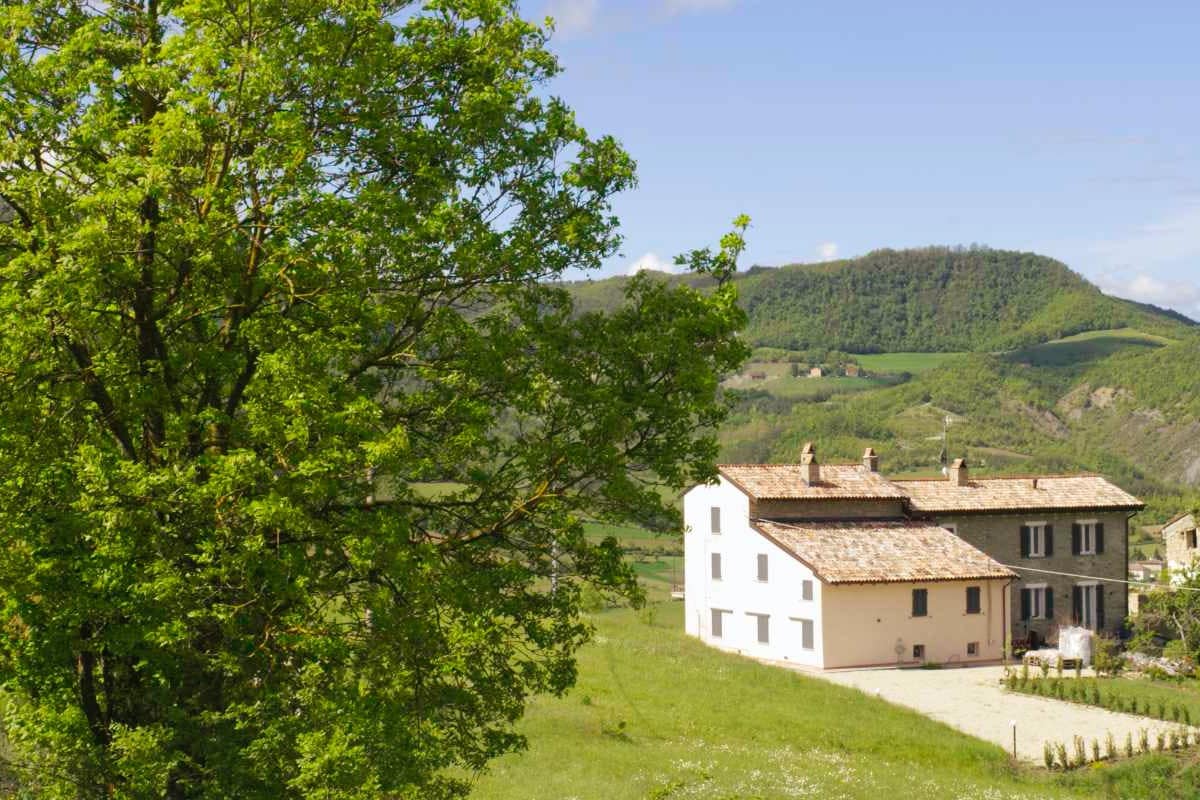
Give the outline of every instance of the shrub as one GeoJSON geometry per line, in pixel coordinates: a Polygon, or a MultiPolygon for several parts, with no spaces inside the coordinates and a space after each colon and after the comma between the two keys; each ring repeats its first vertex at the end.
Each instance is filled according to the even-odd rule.
{"type": "Polygon", "coordinates": [[[1065,770],[1070,768],[1070,761],[1065,743],[1059,742],[1056,746],[1056,752],[1059,765],[1065,770]]]}
{"type": "Polygon", "coordinates": [[[1115,760],[1117,754],[1115,741],[1110,731],[1106,734],[1105,745],[1105,758],[1109,760],[1115,760]]]}
{"type": "Polygon", "coordinates": [[[1182,710],[1183,722],[1184,724],[1189,726],[1191,725],[1190,712],[1189,708],[1185,705],[1182,710]]]}
{"type": "Polygon", "coordinates": [[[1139,740],[1140,752],[1144,753],[1149,752],[1150,748],[1148,730],[1143,728],[1139,732],[1139,740]]]}
{"type": "Polygon", "coordinates": [[[1053,769],[1055,760],[1055,755],[1053,746],[1049,741],[1045,741],[1044,744],[1044,753],[1043,751],[1044,762],[1047,769],[1053,769]]]}
{"type": "Polygon", "coordinates": [[[1085,742],[1082,736],[1077,735],[1073,737],[1074,761],[1075,766],[1081,766],[1086,763],[1087,758],[1085,742]]]}
{"type": "Polygon", "coordinates": [[[1172,718],[1174,722],[1180,722],[1182,717],[1182,711],[1179,705],[1175,704],[1172,708],[1172,718]]]}
{"type": "Polygon", "coordinates": [[[1124,667],[1124,660],[1119,651],[1119,646],[1115,638],[1104,636],[1093,636],[1093,667],[1097,675],[1104,674],[1114,676],[1120,673],[1124,667]]]}
{"type": "Polygon", "coordinates": [[[1094,705],[1101,705],[1101,695],[1099,685],[1093,682],[1091,689],[1091,698],[1090,702],[1094,705]]]}
{"type": "Polygon", "coordinates": [[[1043,659],[1039,659],[1039,667],[1043,678],[1047,678],[1049,676],[1050,666],[1046,659],[1042,658],[1043,659]]]}
{"type": "Polygon", "coordinates": [[[1132,758],[1134,754],[1134,748],[1132,732],[1127,732],[1124,748],[1124,753],[1127,758],[1132,758]]]}
{"type": "Polygon", "coordinates": [[[1161,701],[1157,703],[1156,710],[1156,715],[1158,719],[1164,719],[1165,721],[1166,715],[1165,704],[1161,701]]]}
{"type": "Polygon", "coordinates": [[[1076,658],[1074,661],[1074,671],[1076,680],[1081,679],[1082,675],[1082,659],[1076,658]]]}
{"type": "Polygon", "coordinates": [[[1056,663],[1056,675],[1060,680],[1063,676],[1063,660],[1061,656],[1058,656],[1056,663]]]}
{"type": "Polygon", "coordinates": [[[1159,752],[1166,750],[1166,734],[1160,731],[1156,736],[1156,748],[1159,752]]]}
{"type": "Polygon", "coordinates": [[[1092,761],[1096,762],[1100,761],[1101,755],[1099,740],[1093,739],[1091,745],[1092,761]]]}

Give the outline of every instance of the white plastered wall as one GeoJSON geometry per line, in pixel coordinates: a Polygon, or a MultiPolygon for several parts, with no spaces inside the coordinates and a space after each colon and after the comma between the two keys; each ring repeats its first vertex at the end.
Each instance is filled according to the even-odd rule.
{"type": "Polygon", "coordinates": [[[794,663],[814,667],[823,667],[822,585],[805,565],[751,527],[748,496],[722,477],[717,484],[697,486],[684,495],[685,549],[685,631],[710,645],[762,659],[794,663]],[[757,619],[750,614],[768,614],[769,644],[759,644],[757,619]],[[805,618],[813,622],[813,649],[802,647],[802,622],[805,618]],[[712,609],[724,610],[723,636],[712,636],[712,609]],[[768,568],[767,582],[757,581],[757,555],[767,554],[768,568]],[[711,554],[721,554],[722,580],[711,580],[711,554]],[[721,508],[721,534],[711,534],[711,507],[721,508]],[[812,600],[803,600],[803,581],[812,582],[812,600]]]}

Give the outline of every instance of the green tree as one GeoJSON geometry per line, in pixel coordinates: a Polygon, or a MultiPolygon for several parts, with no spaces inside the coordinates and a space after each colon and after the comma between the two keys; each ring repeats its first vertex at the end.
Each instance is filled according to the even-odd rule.
{"type": "Polygon", "coordinates": [[[1136,649],[1152,652],[1159,651],[1163,642],[1170,644],[1172,652],[1191,658],[1193,662],[1200,663],[1200,567],[1188,566],[1172,574],[1172,582],[1151,589],[1139,604],[1138,613],[1129,619],[1134,635],[1131,645],[1136,649]]]}
{"type": "MultiPolygon", "coordinates": [[[[38,797],[288,798],[444,797],[463,793],[462,776],[523,743],[512,728],[531,693],[564,691],[574,680],[573,653],[589,634],[578,604],[585,585],[637,599],[636,585],[614,542],[585,539],[579,519],[678,521],[661,492],[713,476],[713,430],[726,414],[717,379],[747,355],[736,334],[745,322],[731,285],[706,294],[637,277],[610,314],[578,314],[556,281],[567,269],[596,267],[619,245],[609,197],[634,183],[634,164],[611,137],[591,138],[542,86],[558,69],[543,34],[504,0],[431,0],[420,10],[407,3],[136,0],[106,3],[17,2],[0,7],[0,194],[8,223],[0,227],[0,674],[6,686],[5,727],[24,784],[38,797]]],[[[703,250],[694,262],[722,275],[741,248],[742,219],[716,256],[703,250]]]]}

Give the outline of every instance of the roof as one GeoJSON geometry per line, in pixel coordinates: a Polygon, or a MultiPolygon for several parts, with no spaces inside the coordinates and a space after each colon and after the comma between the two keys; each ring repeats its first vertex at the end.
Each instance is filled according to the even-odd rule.
{"type": "Polygon", "coordinates": [[[945,528],[927,524],[899,522],[807,522],[789,523],[757,519],[753,525],[758,531],[810,567],[819,579],[830,584],[852,584],[1013,578],[1016,574],[945,528]]]}
{"type": "Polygon", "coordinates": [[[907,495],[911,509],[918,512],[985,512],[1041,510],[1139,510],[1145,505],[1137,498],[1098,475],[1076,475],[1072,476],[998,477],[972,479],[965,485],[959,486],[945,479],[921,479],[899,480],[892,482],[907,495]]]}
{"type": "Polygon", "coordinates": [[[1192,512],[1181,512],[1163,524],[1162,528],[1164,532],[1167,529],[1182,521],[1184,522],[1184,527],[1195,524],[1195,520],[1188,521],[1191,516],[1192,518],[1192,512]]]}
{"type": "Polygon", "coordinates": [[[860,464],[821,464],[819,468],[819,481],[811,485],[805,483],[806,464],[729,464],[718,466],[718,472],[754,499],[904,499],[904,493],[884,477],[860,464]]]}

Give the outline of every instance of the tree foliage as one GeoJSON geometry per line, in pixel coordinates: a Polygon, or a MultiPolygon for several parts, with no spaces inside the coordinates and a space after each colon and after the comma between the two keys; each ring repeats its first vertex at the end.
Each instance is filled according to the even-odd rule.
{"type": "Polygon", "coordinates": [[[619,244],[608,198],[634,182],[634,164],[612,138],[588,136],[565,105],[540,89],[558,69],[541,32],[504,0],[431,0],[420,10],[407,3],[150,1],[108,3],[9,2],[0,11],[0,194],[12,220],[0,229],[0,606],[0,674],[7,688],[5,728],[27,787],[40,797],[288,798],[440,797],[462,792],[461,775],[522,744],[512,727],[532,692],[561,692],[574,680],[573,652],[589,633],[578,606],[584,584],[637,596],[613,542],[589,543],[578,521],[585,515],[621,521],[671,517],[658,490],[710,478],[717,445],[708,434],[724,417],[716,378],[746,356],[735,332],[745,323],[731,285],[709,295],[635,278],[610,313],[577,314],[566,291],[547,284],[568,269],[596,267],[619,244]]]}
{"type": "Polygon", "coordinates": [[[1139,603],[1137,615],[1129,617],[1134,636],[1131,645],[1136,649],[1152,653],[1162,651],[1164,644],[1171,644],[1171,650],[1178,656],[1186,656],[1193,663],[1200,663],[1200,567],[1192,565],[1181,569],[1171,576],[1171,584],[1152,588],[1139,603]]]}

